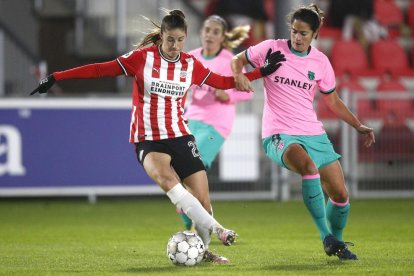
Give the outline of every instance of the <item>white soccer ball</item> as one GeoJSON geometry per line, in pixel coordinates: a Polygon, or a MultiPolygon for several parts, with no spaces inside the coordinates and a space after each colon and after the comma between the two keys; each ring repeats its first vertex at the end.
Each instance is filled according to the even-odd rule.
{"type": "Polygon", "coordinates": [[[201,262],[203,258],[205,251],[204,244],[200,237],[196,234],[190,231],[176,232],[169,240],[167,246],[167,256],[171,262],[177,265],[193,266],[201,262]]]}

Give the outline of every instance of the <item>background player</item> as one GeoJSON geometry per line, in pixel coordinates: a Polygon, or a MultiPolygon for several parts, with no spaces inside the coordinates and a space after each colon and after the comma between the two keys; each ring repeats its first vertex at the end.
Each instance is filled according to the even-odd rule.
{"type": "MultiPolygon", "coordinates": [[[[189,119],[188,125],[190,130],[195,137],[198,148],[200,152],[202,161],[207,170],[210,168],[226,139],[230,134],[236,114],[236,103],[243,101],[249,100],[253,97],[253,93],[242,93],[234,89],[227,90],[217,89],[205,84],[200,87],[192,85],[191,102],[186,108],[185,117],[189,119]]],[[[236,27],[229,31],[227,22],[221,17],[217,15],[210,15],[203,23],[200,36],[202,46],[189,52],[207,67],[215,72],[219,72],[223,75],[232,75],[230,63],[233,57],[231,50],[239,46],[248,37],[248,33],[250,29],[249,25],[236,27]]],[[[192,221],[181,210],[176,210],[181,214],[186,230],[192,229],[192,221]]]]}

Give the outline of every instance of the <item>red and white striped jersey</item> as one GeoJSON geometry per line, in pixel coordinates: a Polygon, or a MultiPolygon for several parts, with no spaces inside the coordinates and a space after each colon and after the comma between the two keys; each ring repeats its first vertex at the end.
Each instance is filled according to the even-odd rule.
{"type": "Polygon", "coordinates": [[[158,46],[149,47],[132,51],[116,59],[126,76],[130,76],[136,78],[133,87],[133,109],[131,114],[130,135],[130,142],[134,143],[146,140],[157,140],[178,137],[191,134],[187,126],[187,122],[183,116],[186,94],[190,86],[194,84],[200,86],[206,81],[211,72],[195,58],[187,53],[181,52],[179,56],[174,60],[170,60],[163,56],[158,46]]]}

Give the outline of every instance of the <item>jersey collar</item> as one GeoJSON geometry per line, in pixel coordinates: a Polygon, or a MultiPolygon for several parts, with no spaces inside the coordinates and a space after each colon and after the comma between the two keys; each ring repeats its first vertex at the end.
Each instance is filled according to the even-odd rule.
{"type": "Polygon", "coordinates": [[[301,57],[305,57],[306,56],[310,53],[311,49],[311,46],[309,46],[308,50],[305,52],[298,52],[293,48],[291,44],[291,40],[288,40],[288,46],[291,52],[296,55],[301,57]]]}
{"type": "Polygon", "coordinates": [[[218,52],[211,56],[205,56],[203,53],[203,49],[201,49],[201,56],[206,60],[211,60],[218,56],[221,52],[223,48],[221,47],[218,52]]]}
{"type": "Polygon", "coordinates": [[[176,62],[180,60],[181,53],[179,53],[179,55],[174,59],[170,59],[164,56],[161,50],[161,45],[159,45],[158,48],[159,53],[162,58],[168,62],[176,62]]]}

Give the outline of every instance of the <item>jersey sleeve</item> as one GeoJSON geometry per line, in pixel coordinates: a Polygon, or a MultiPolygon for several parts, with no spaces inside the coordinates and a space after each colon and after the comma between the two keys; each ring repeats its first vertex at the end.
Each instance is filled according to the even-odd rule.
{"type": "Polygon", "coordinates": [[[271,48],[273,52],[274,51],[273,49],[274,45],[273,40],[266,40],[262,42],[248,48],[245,53],[248,61],[254,68],[257,68],[263,66],[268,49],[271,48]]]}
{"type": "Polygon", "coordinates": [[[90,64],[70,69],[64,71],[54,72],[53,75],[57,81],[71,79],[85,79],[92,78],[113,77],[122,75],[122,71],[119,65],[115,60],[106,62],[90,64]]]}
{"type": "Polygon", "coordinates": [[[143,53],[140,48],[137,50],[131,51],[117,58],[116,60],[122,69],[123,72],[125,76],[134,76],[136,73],[138,65],[142,62],[143,62],[143,53]]]}
{"type": "MultiPolygon", "coordinates": [[[[213,72],[210,72],[205,81],[206,84],[217,89],[222,89],[224,90],[228,89],[235,88],[235,84],[234,79],[232,76],[224,76],[217,74],[213,72]]],[[[243,74],[251,81],[264,77],[261,74],[260,69],[256,69],[254,70],[243,74]]]]}
{"type": "Polygon", "coordinates": [[[317,81],[319,88],[320,92],[324,94],[328,94],[333,92],[336,88],[336,80],[334,71],[331,64],[326,56],[323,62],[323,67],[324,69],[323,78],[317,81]]]}
{"type": "Polygon", "coordinates": [[[199,85],[197,86],[202,86],[210,75],[211,74],[211,70],[206,67],[199,61],[194,57],[192,57],[194,61],[193,70],[192,84],[199,85]]]}

